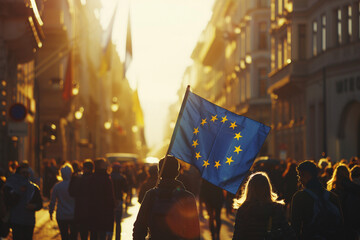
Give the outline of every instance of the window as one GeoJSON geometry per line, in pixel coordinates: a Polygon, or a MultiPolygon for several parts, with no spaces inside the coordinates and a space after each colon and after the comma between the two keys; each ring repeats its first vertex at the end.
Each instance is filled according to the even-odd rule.
{"type": "Polygon", "coordinates": [[[276,45],[275,38],[273,37],[271,37],[271,49],[270,47],[271,51],[271,70],[275,70],[276,68],[276,45]]]}
{"type": "Polygon", "coordinates": [[[341,24],[342,20],[342,16],[341,9],[337,9],[337,43],[339,46],[342,42],[342,28],[341,24]]]}
{"type": "Polygon", "coordinates": [[[350,43],[352,36],[352,7],[350,4],[347,8],[347,18],[348,22],[347,20],[348,26],[347,25],[348,30],[348,40],[350,43]]]}
{"type": "Polygon", "coordinates": [[[278,0],[278,14],[281,15],[283,14],[283,0],[278,0]]]}
{"type": "Polygon", "coordinates": [[[312,55],[315,56],[317,55],[317,34],[318,28],[317,30],[318,25],[317,27],[317,23],[315,20],[312,25],[312,55]]]}
{"type": "Polygon", "coordinates": [[[305,24],[301,24],[298,26],[299,30],[299,47],[298,51],[299,59],[302,60],[306,59],[306,26],[305,24]]]}
{"type": "Polygon", "coordinates": [[[286,65],[287,64],[287,60],[289,57],[288,52],[288,48],[287,39],[285,36],[283,39],[283,47],[282,45],[283,49],[283,65],[286,65]]]}
{"type": "Polygon", "coordinates": [[[277,67],[279,70],[282,66],[283,58],[283,47],[282,45],[283,41],[278,41],[277,54],[278,52],[277,63],[277,67]]]}
{"type": "Polygon", "coordinates": [[[260,68],[259,71],[259,97],[266,97],[267,95],[267,88],[268,86],[267,81],[268,83],[267,74],[267,69],[265,68],[260,68]]]}
{"type": "Polygon", "coordinates": [[[324,51],[326,50],[326,15],[322,15],[321,20],[321,50],[324,51]]]}
{"type": "Polygon", "coordinates": [[[259,24],[259,49],[263,50],[267,49],[267,44],[268,46],[267,39],[267,35],[268,37],[267,30],[267,24],[266,22],[262,22],[260,23],[259,24]]]}

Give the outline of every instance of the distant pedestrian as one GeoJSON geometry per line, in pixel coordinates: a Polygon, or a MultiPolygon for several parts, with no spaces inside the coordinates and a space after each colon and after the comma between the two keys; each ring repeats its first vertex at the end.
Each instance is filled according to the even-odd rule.
{"type": "Polygon", "coordinates": [[[89,224],[91,235],[91,240],[111,240],[112,238],[114,223],[114,216],[115,202],[112,182],[108,173],[107,172],[107,164],[104,158],[99,158],[94,161],[95,168],[95,172],[89,179],[88,183],[89,191],[88,205],[89,217],[89,224]]]}
{"type": "Polygon", "coordinates": [[[352,167],[351,170],[351,177],[354,183],[355,183],[359,185],[360,185],[360,166],[358,165],[356,165],[352,167]]]}
{"type": "Polygon", "coordinates": [[[345,234],[344,239],[353,240],[357,240],[360,235],[360,205],[359,207],[360,199],[360,186],[353,182],[350,174],[350,170],[346,164],[339,164],[336,168],[332,177],[328,182],[328,190],[334,192],[339,198],[341,206],[343,212],[345,227],[345,234]]]}
{"type": "Polygon", "coordinates": [[[125,197],[127,192],[128,192],[128,184],[125,176],[120,171],[121,167],[120,163],[116,162],[112,165],[111,179],[113,184],[114,193],[115,197],[115,238],[116,240],[120,240],[121,238],[121,222],[123,210],[124,198],[125,197]]]}
{"type": "Polygon", "coordinates": [[[17,168],[15,174],[9,176],[6,182],[4,190],[5,198],[6,205],[10,212],[10,225],[12,229],[13,240],[31,240],[32,238],[35,225],[35,212],[42,208],[42,199],[40,193],[39,187],[35,184],[29,181],[30,173],[28,167],[20,164],[17,168]]]}
{"type": "Polygon", "coordinates": [[[194,195],[187,191],[181,182],[175,179],[179,174],[179,164],[176,158],[172,156],[167,156],[166,159],[161,159],[159,163],[159,172],[163,166],[163,169],[159,185],[146,192],[136,219],[133,230],[133,240],[144,240],[149,233],[149,235],[151,240],[172,240],[189,239],[200,240],[200,232],[198,215],[196,205],[196,201],[194,195]]]}
{"type": "Polygon", "coordinates": [[[297,170],[300,183],[303,185],[304,189],[296,192],[293,197],[291,205],[291,224],[298,238],[306,240],[315,239],[319,239],[336,240],[343,239],[343,217],[340,202],[336,194],[328,191],[323,187],[318,178],[318,169],[316,163],[310,160],[306,160],[298,165],[297,170]]]}
{"type": "Polygon", "coordinates": [[[218,240],[220,239],[221,217],[221,210],[224,204],[225,198],[224,199],[224,194],[222,189],[216,186],[205,180],[203,180],[202,183],[200,190],[200,195],[201,201],[205,203],[205,205],[209,218],[209,226],[211,233],[212,239],[214,240],[218,240]]]}
{"type": "Polygon", "coordinates": [[[53,187],[50,200],[49,209],[50,219],[53,220],[53,214],[56,205],[56,218],[59,228],[62,240],[77,240],[77,232],[74,220],[74,214],[75,202],[74,198],[70,196],[68,190],[71,176],[73,171],[72,167],[68,162],[61,167],[60,171],[63,181],[59,182],[53,187]]]}
{"type": "Polygon", "coordinates": [[[278,200],[278,195],[273,190],[272,185],[267,174],[264,172],[254,172],[249,178],[242,193],[242,196],[234,202],[234,206],[237,210],[234,231],[233,240],[248,239],[256,239],[260,240],[265,239],[296,239],[295,234],[289,225],[285,217],[284,204],[284,200],[278,200]]]}
{"type": "Polygon", "coordinates": [[[87,159],[82,163],[83,169],[83,173],[79,172],[73,174],[70,181],[68,190],[70,195],[74,198],[75,201],[74,218],[77,230],[80,234],[81,240],[88,240],[89,232],[89,199],[90,198],[89,191],[90,185],[89,180],[93,173],[94,165],[93,161],[91,159],[87,159]]]}
{"type": "Polygon", "coordinates": [[[50,193],[52,188],[57,182],[57,178],[58,170],[57,166],[56,161],[55,159],[48,159],[44,161],[44,165],[43,186],[43,196],[48,199],[50,199],[50,193]]]}
{"type": "Polygon", "coordinates": [[[146,192],[156,186],[156,184],[158,177],[158,173],[157,166],[155,165],[153,165],[149,167],[149,176],[140,187],[138,197],[138,202],[141,203],[142,203],[144,197],[146,192]]]}

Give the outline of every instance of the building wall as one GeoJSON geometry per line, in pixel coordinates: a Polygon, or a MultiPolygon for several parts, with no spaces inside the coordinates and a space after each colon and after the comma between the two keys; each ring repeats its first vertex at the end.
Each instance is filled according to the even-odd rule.
{"type": "Polygon", "coordinates": [[[288,156],[301,160],[306,158],[317,159],[321,157],[322,152],[336,160],[358,155],[359,137],[359,112],[358,108],[359,96],[356,86],[359,70],[360,45],[359,26],[359,14],[360,8],[359,1],[352,1],[286,1],[292,5],[293,11],[283,15],[278,13],[279,1],[271,1],[275,13],[272,13],[272,70],[270,74],[271,84],[269,91],[273,96],[272,118],[274,131],[279,138],[275,139],[274,152],[278,155],[285,148],[288,156]],[[291,35],[287,35],[287,41],[291,58],[287,61],[280,52],[284,49],[285,28],[291,30],[291,35]],[[290,142],[305,138],[294,144],[296,149],[291,149],[281,143],[290,142]],[[303,99],[306,106],[297,107],[295,98],[303,99]],[[338,27],[341,26],[341,41],[338,41],[338,27]],[[352,18],[348,19],[349,5],[352,9],[352,18]],[[341,21],[338,21],[338,8],[341,13],[341,21]],[[305,131],[296,132],[297,125],[305,131]],[[296,151],[298,145],[303,151],[296,151]],[[300,141],[304,143],[304,147],[301,147],[300,141]],[[349,28],[352,34],[349,36],[349,28]],[[299,120],[296,116],[301,116],[299,120]]]}

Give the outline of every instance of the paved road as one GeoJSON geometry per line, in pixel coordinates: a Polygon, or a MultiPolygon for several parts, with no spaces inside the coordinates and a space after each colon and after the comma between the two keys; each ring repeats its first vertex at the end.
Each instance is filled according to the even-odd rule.
{"type": "MultiPolygon", "coordinates": [[[[60,234],[58,228],[56,220],[51,221],[49,217],[47,206],[47,202],[44,203],[44,208],[36,213],[36,223],[33,240],[61,240],[60,234]]],[[[132,232],[133,224],[136,218],[140,205],[137,201],[137,197],[133,197],[132,204],[128,209],[127,213],[124,214],[122,224],[122,240],[132,240],[132,232]]],[[[233,228],[234,216],[226,217],[225,210],[223,208],[222,215],[222,223],[220,235],[221,235],[221,240],[225,240],[232,239],[233,228]]],[[[207,220],[203,220],[205,221],[200,221],[201,231],[202,240],[211,240],[210,232],[208,228],[208,224],[207,220]]],[[[8,240],[12,240],[11,233],[8,238],[8,240]]]]}

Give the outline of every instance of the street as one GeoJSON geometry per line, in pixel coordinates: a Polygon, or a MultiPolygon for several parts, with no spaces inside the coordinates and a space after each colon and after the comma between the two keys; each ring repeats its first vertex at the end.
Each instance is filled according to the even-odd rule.
{"type": "MultiPolygon", "coordinates": [[[[36,213],[36,223],[33,240],[44,239],[61,240],[60,234],[56,220],[55,221],[56,215],[53,221],[50,220],[47,206],[49,202],[44,202],[44,208],[36,213]]],[[[122,226],[122,240],[132,240],[132,232],[133,224],[136,218],[140,205],[137,201],[136,195],[132,200],[132,205],[128,209],[127,213],[124,213],[123,217],[122,226]]],[[[225,207],[222,210],[222,222],[220,235],[222,240],[232,239],[233,229],[233,224],[235,216],[231,215],[229,218],[226,216],[225,207]]],[[[208,226],[207,220],[203,220],[205,221],[200,221],[201,233],[201,240],[211,240],[211,235],[208,226]]],[[[7,240],[12,240],[11,233],[7,240]]],[[[115,239],[115,237],[112,238],[115,239]]]]}

